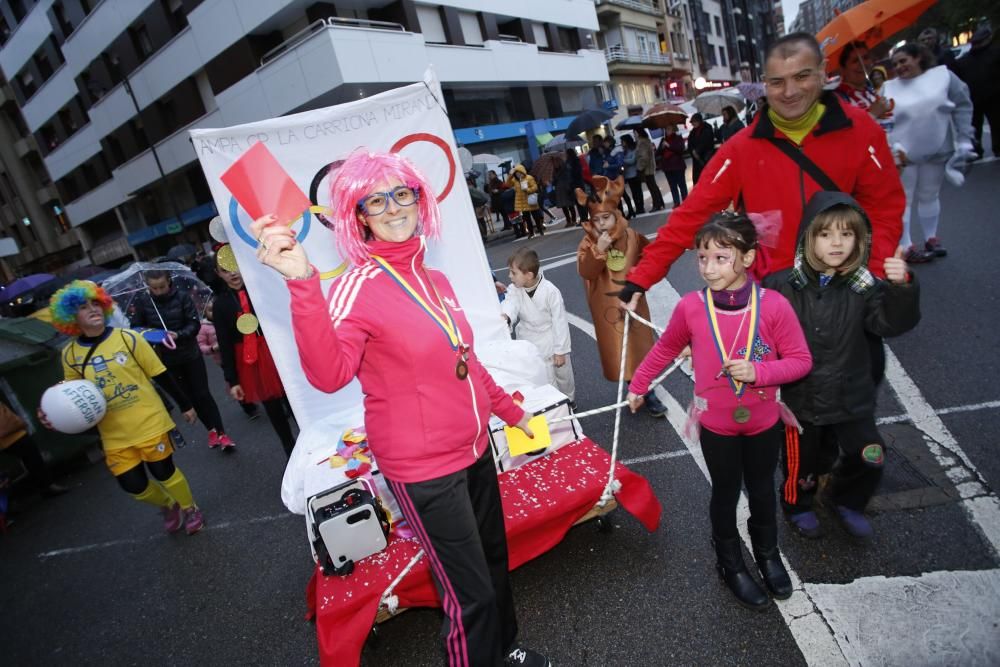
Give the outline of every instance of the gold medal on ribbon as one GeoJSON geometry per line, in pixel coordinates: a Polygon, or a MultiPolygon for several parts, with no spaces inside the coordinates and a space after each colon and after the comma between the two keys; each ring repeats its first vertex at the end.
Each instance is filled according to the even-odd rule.
{"type": "Polygon", "coordinates": [[[236,319],[236,329],[242,334],[247,335],[255,333],[259,327],[259,320],[254,314],[248,313],[244,313],[236,319]]]}
{"type": "MultiPolygon", "coordinates": [[[[705,288],[704,295],[706,313],[716,350],[723,366],[729,361],[740,337],[740,332],[742,328],[742,320],[734,338],[733,344],[729,352],[726,352],[710,288],[705,288]]],[[[751,360],[760,320],[759,289],[757,285],[753,285],[745,317],[749,315],[749,323],[744,351],[741,357],[747,361],[751,360]]],[[[742,397],[746,389],[746,384],[735,379],[724,371],[719,375],[726,374],[732,390],[738,399],[742,397]]],[[[751,417],[750,410],[740,404],[732,413],[734,421],[741,424],[746,423],[751,417]]]]}
{"type": "Polygon", "coordinates": [[[237,273],[239,272],[239,267],[236,260],[234,252],[231,246],[227,244],[219,248],[217,252],[217,265],[225,271],[237,273]]]}
{"type": "Polygon", "coordinates": [[[606,264],[609,270],[613,272],[619,272],[624,270],[626,266],[626,259],[625,255],[622,251],[612,248],[607,251],[606,264]]]}

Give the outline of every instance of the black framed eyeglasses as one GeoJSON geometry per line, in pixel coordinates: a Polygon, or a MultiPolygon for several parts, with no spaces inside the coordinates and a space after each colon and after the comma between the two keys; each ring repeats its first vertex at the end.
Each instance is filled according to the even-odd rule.
{"type": "Polygon", "coordinates": [[[416,186],[401,185],[388,192],[376,192],[358,200],[357,204],[359,209],[367,215],[378,215],[383,213],[389,205],[390,197],[399,207],[409,207],[419,201],[420,188],[416,186]]]}

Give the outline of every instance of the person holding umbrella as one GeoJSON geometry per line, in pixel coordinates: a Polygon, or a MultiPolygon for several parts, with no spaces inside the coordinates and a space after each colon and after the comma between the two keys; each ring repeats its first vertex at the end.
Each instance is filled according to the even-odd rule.
{"type": "MultiPolygon", "coordinates": [[[[641,182],[645,184],[650,193],[653,213],[665,209],[665,204],[660,190],[655,179],[656,164],[654,147],[645,128],[639,128],[634,131],[637,137],[636,158],[636,165],[641,182]]],[[[641,196],[641,188],[639,194],[634,203],[636,214],[643,214],[645,210],[644,198],[641,196]]]]}
{"type": "Polygon", "coordinates": [[[688,194],[686,183],[686,163],[683,156],[684,148],[684,140],[678,135],[676,125],[668,125],[664,130],[664,135],[657,150],[660,167],[664,172],[670,186],[674,207],[678,207],[688,194]]]}
{"type": "Polygon", "coordinates": [[[884,117],[890,112],[892,107],[891,103],[875,91],[875,87],[870,77],[874,75],[871,57],[868,49],[864,42],[857,41],[849,44],[841,51],[838,60],[840,70],[841,82],[836,91],[844,100],[854,106],[867,111],[876,119],[884,117]]]}
{"type": "Polygon", "coordinates": [[[704,122],[704,116],[700,113],[695,113],[690,118],[692,129],[688,136],[688,149],[692,157],[692,184],[697,184],[703,170],[715,152],[715,134],[712,126],[704,122]]]}
{"type": "Polygon", "coordinates": [[[719,132],[720,141],[724,143],[745,127],[744,123],[740,119],[736,110],[733,106],[725,106],[722,110],[722,119],[723,123],[719,132]]]}

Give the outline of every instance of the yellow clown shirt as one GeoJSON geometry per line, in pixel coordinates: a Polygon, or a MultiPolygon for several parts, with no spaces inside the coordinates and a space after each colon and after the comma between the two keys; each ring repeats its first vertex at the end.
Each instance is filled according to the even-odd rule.
{"type": "Polygon", "coordinates": [[[107,403],[107,412],[97,427],[105,450],[120,449],[152,441],[175,427],[152,383],[152,378],[166,370],[148,342],[134,331],[109,327],[98,342],[76,339],[63,348],[62,357],[65,380],[86,379],[94,383],[103,394],[107,403]]]}

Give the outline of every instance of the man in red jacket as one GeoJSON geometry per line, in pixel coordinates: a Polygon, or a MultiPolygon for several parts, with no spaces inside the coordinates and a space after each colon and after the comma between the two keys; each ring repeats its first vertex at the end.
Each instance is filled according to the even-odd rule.
{"type": "Polygon", "coordinates": [[[818,42],[808,33],[792,33],[776,41],[769,49],[765,62],[766,108],[753,123],[726,142],[711,159],[689,197],[670,213],[666,224],[659,229],[656,240],[644,249],[641,261],[631,270],[619,298],[632,310],[640,295],[665,276],[673,262],[692,246],[695,234],[711,215],[732,205],[751,213],[769,213],[772,220],[780,213],[781,224],[776,240],[759,250],[754,269],[757,278],[792,266],[798,230],[804,206],[816,191],[834,188],[851,195],[865,210],[873,225],[871,271],[884,278],[883,259],[893,256],[901,234],[905,195],[883,130],[867,113],[840,102],[833,92],[824,92],[825,64],[818,42]],[[807,157],[830,179],[825,187],[791,156],[781,151],[782,146],[807,157]]]}

